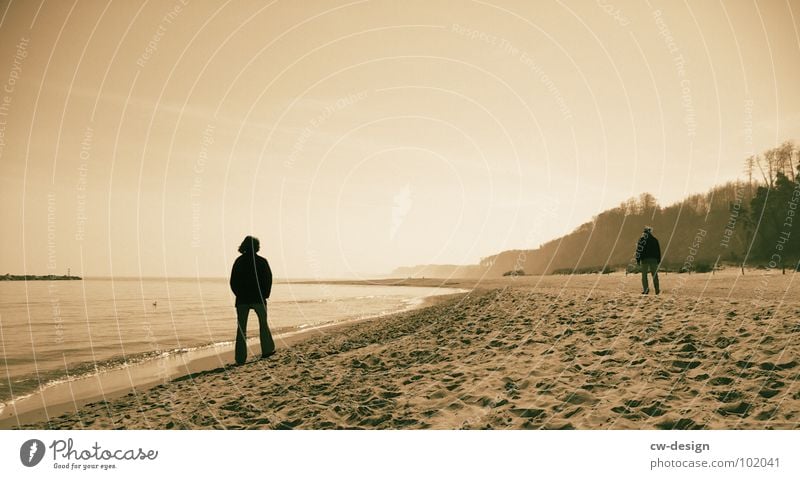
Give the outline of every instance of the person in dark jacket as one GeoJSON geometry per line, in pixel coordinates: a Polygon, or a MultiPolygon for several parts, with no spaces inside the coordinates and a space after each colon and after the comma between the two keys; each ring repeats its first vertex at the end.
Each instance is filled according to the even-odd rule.
{"type": "Polygon", "coordinates": [[[275,345],[267,321],[267,313],[266,302],[270,295],[272,286],[272,274],[268,261],[264,258],[256,254],[260,248],[260,243],[258,239],[248,235],[241,244],[238,250],[241,254],[234,262],[230,280],[230,287],[236,297],[237,325],[235,352],[236,363],[241,365],[245,362],[247,355],[246,330],[247,322],[250,310],[254,309],[258,317],[260,331],[261,357],[266,358],[275,353],[275,345]]]}
{"type": "Polygon", "coordinates": [[[649,294],[648,273],[652,274],[654,290],[656,295],[660,294],[658,274],[658,270],[661,260],[661,255],[660,246],[657,239],[652,233],[652,228],[648,226],[644,228],[643,234],[638,241],[635,255],[637,263],[641,265],[643,294],[649,294]]]}

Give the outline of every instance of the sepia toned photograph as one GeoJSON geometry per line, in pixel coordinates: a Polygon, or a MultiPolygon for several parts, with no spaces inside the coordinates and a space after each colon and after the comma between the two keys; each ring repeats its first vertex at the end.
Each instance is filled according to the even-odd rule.
{"type": "MultiPolygon", "coordinates": [[[[42,433],[111,430],[452,430],[759,431],[800,430],[800,5],[793,1],[538,0],[534,1],[387,1],[9,0],[0,3],[0,428],[14,435],[13,468],[98,461],[159,460],[139,442],[115,446],[42,433]]],[[[672,447],[705,458],[708,435],[672,447]]],[[[784,466],[783,459],[764,455],[758,472],[784,466]]],[[[643,469],[691,466],[648,462],[643,469]]],[[[648,442],[642,455],[662,447],[648,442]]]]}

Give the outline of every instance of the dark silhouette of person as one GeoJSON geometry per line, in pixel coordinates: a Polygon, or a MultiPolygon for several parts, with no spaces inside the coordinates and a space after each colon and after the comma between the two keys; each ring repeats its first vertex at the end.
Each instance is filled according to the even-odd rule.
{"type": "Polygon", "coordinates": [[[658,270],[661,260],[661,252],[659,243],[657,239],[652,233],[652,227],[645,227],[642,235],[637,242],[636,255],[635,253],[637,264],[641,265],[643,294],[649,294],[648,273],[652,274],[654,290],[656,295],[660,294],[658,270]]]}
{"type": "Polygon", "coordinates": [[[272,274],[268,261],[263,257],[256,254],[260,248],[260,243],[258,239],[247,235],[237,250],[242,254],[233,263],[230,281],[230,286],[236,297],[237,327],[235,350],[235,362],[240,365],[245,362],[247,355],[246,330],[249,313],[252,308],[258,316],[260,332],[261,358],[270,357],[275,351],[275,345],[267,321],[267,311],[266,302],[270,295],[272,286],[272,274]]]}

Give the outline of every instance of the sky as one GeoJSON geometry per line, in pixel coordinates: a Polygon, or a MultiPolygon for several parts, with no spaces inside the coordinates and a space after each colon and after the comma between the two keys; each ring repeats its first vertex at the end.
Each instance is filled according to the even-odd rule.
{"type": "Polygon", "coordinates": [[[568,232],[600,212],[647,191],[664,206],[743,175],[744,159],[800,135],[800,7],[788,1],[503,1],[306,1],[302,2],[100,1],[0,1],[0,274],[79,274],[85,276],[227,276],[243,236],[256,235],[278,278],[362,277],[385,274],[399,266],[421,264],[471,264],[506,249],[531,248],[568,232]]]}

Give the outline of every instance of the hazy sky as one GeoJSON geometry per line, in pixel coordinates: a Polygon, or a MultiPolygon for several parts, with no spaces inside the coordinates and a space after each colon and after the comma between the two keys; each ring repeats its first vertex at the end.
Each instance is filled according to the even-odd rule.
{"type": "Polygon", "coordinates": [[[577,2],[377,1],[229,2],[112,1],[16,1],[0,3],[0,249],[0,273],[61,274],[152,276],[226,276],[243,235],[256,234],[278,277],[324,277],[387,273],[397,266],[425,263],[470,263],[506,249],[532,247],[567,232],[599,212],[648,190],[664,205],[742,175],[744,157],[800,135],[800,8],[789,1],[581,1],[577,2]]]}

